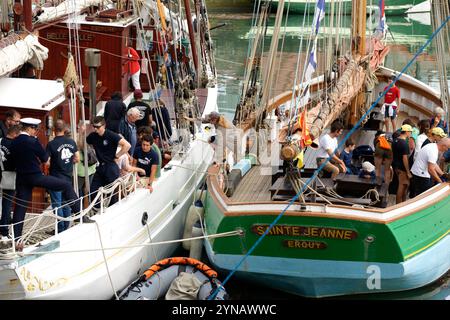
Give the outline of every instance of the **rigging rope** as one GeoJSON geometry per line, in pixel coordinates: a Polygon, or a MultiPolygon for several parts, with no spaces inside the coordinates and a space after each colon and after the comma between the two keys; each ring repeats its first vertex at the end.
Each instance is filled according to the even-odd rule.
{"type": "MultiPolygon", "coordinates": [[[[230,272],[222,283],[223,287],[227,283],[236,272],[242,264],[253,252],[257,248],[261,242],[272,229],[284,215],[286,212],[299,197],[305,189],[318,175],[328,163],[332,157],[328,157],[315,171],[312,177],[307,180],[304,187],[291,199],[287,205],[273,221],[261,236],[257,240],[230,272]]],[[[392,83],[388,86],[385,89],[372,105],[366,112],[361,119],[359,119],[355,125],[346,135],[341,141],[336,149],[337,150],[341,148],[349,138],[360,126],[363,119],[369,115],[373,108],[377,106],[379,102],[411,65],[444,27],[450,20],[450,14],[441,25],[433,33],[426,42],[420,48],[413,57],[406,65],[396,76],[392,83]]],[[[213,300],[220,290],[216,289],[214,293],[208,298],[213,300]]]]}

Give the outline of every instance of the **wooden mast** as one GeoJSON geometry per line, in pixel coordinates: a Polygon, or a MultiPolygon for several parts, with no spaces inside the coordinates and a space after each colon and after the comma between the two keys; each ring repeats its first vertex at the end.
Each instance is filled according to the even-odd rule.
{"type": "MultiPolygon", "coordinates": [[[[366,12],[367,0],[359,0],[355,1],[352,1],[352,54],[355,61],[360,62],[366,53],[366,12]]],[[[365,99],[364,86],[355,98],[351,103],[350,116],[348,124],[351,126],[355,125],[358,119],[358,111],[365,103],[365,99]]]]}
{"type": "MultiPolygon", "coordinates": [[[[191,13],[190,8],[190,0],[184,0],[185,9],[186,13],[186,18],[187,18],[190,41],[193,59],[194,61],[194,66],[196,71],[200,69],[198,69],[198,64],[197,49],[195,43],[195,38],[191,13]]],[[[199,76],[197,73],[197,78],[198,80],[199,76]]]]}

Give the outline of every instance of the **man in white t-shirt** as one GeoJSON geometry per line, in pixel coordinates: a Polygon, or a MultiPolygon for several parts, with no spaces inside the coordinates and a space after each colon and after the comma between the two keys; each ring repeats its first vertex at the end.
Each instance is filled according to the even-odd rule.
{"type": "Polygon", "coordinates": [[[325,165],[323,169],[328,172],[331,172],[332,176],[331,177],[334,181],[340,172],[346,172],[346,167],[344,162],[339,158],[339,154],[334,152],[338,146],[338,142],[337,137],[341,135],[343,131],[343,127],[342,123],[338,121],[335,121],[331,124],[330,133],[324,135],[320,137],[319,142],[320,147],[318,151],[316,160],[318,168],[331,156],[331,160],[325,165]]]}
{"type": "Polygon", "coordinates": [[[137,167],[131,166],[128,153],[124,154],[118,158],[117,162],[116,162],[120,170],[120,175],[121,177],[131,172],[137,172],[137,173],[145,175],[145,170],[137,167]]]}
{"type": "Polygon", "coordinates": [[[443,173],[438,164],[439,152],[446,152],[450,147],[450,138],[444,138],[438,143],[430,143],[421,148],[411,169],[411,172],[413,176],[413,192],[412,196],[414,197],[428,190],[432,185],[432,179],[438,183],[442,183],[441,177],[443,173]]]}

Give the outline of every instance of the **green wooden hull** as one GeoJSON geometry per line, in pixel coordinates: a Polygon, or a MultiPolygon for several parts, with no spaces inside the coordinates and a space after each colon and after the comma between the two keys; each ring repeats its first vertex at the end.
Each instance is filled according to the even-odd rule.
{"type": "MultiPolygon", "coordinates": [[[[286,215],[282,217],[274,228],[272,234],[267,235],[251,255],[255,256],[276,257],[302,259],[391,263],[400,263],[414,257],[446,237],[450,232],[450,196],[445,196],[433,205],[401,218],[386,223],[363,221],[357,219],[337,217],[306,216],[301,214],[286,215]]],[[[220,254],[245,255],[257,240],[266,227],[272,223],[277,215],[259,214],[255,211],[237,215],[227,215],[208,193],[205,206],[205,222],[208,234],[215,234],[240,229],[244,230],[244,236],[212,239],[210,243],[213,251],[220,254]]]]}
{"type": "MultiPolygon", "coordinates": [[[[403,15],[407,10],[416,5],[425,1],[423,0],[385,0],[385,15],[403,15]]],[[[314,13],[315,5],[315,1],[301,0],[285,0],[284,5],[285,9],[289,8],[289,13],[299,14],[303,14],[306,10],[310,13],[314,13]]],[[[344,1],[342,10],[344,14],[351,14],[352,8],[351,0],[344,1]]],[[[326,11],[328,14],[331,10],[330,1],[326,0],[326,11]]],[[[378,2],[374,0],[372,8],[368,7],[368,11],[372,9],[372,10],[376,10],[378,2]]],[[[275,10],[277,8],[279,0],[273,0],[272,2],[275,10]]],[[[335,11],[338,8],[335,1],[335,11]]]]}

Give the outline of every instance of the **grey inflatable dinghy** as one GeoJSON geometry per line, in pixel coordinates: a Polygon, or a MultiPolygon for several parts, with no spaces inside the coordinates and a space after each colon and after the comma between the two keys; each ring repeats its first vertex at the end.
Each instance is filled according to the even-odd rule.
{"type": "Polygon", "coordinates": [[[124,300],[156,300],[165,296],[166,299],[193,300],[225,300],[229,297],[217,277],[217,272],[212,269],[202,262],[192,258],[180,257],[174,257],[161,260],[154,264],[144,272],[142,276],[132,283],[119,294],[119,299],[124,300]]]}

